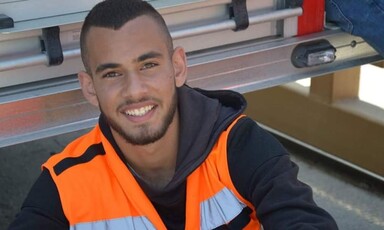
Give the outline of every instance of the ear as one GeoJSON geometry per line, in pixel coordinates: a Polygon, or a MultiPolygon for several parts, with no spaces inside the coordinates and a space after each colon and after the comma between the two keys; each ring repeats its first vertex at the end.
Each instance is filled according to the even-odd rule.
{"type": "Polygon", "coordinates": [[[175,74],[175,78],[176,86],[179,87],[180,87],[185,84],[187,75],[187,64],[186,55],[184,49],[180,47],[176,47],[174,50],[172,57],[172,60],[175,74]]]}
{"type": "Polygon", "coordinates": [[[78,73],[78,77],[83,94],[86,99],[93,105],[98,106],[98,101],[95,90],[93,82],[93,78],[87,72],[83,71],[82,71],[78,73]]]}

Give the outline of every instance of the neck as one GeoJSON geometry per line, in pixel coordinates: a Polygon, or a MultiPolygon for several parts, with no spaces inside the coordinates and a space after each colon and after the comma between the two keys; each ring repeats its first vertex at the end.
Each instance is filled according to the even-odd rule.
{"type": "Polygon", "coordinates": [[[179,126],[178,116],[176,113],[174,119],[164,136],[156,142],[146,145],[133,145],[128,143],[115,133],[113,135],[129,166],[135,174],[146,182],[151,187],[159,189],[165,187],[172,179],[175,171],[177,155],[179,126]]]}

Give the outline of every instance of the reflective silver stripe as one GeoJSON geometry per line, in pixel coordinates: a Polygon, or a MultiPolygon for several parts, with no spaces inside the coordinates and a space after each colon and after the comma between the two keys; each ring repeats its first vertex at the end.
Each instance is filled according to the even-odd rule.
{"type": "Polygon", "coordinates": [[[127,229],[148,230],[155,230],[155,228],[151,222],[145,217],[126,217],[122,218],[114,219],[99,221],[83,223],[76,224],[70,227],[70,230],[114,230],[127,229]]]}
{"type": "Polygon", "coordinates": [[[225,188],[219,192],[208,200],[204,201],[200,204],[200,209],[201,229],[204,230],[214,229],[215,228],[228,223],[241,213],[241,212],[246,205],[241,202],[229,189],[225,188]]]}

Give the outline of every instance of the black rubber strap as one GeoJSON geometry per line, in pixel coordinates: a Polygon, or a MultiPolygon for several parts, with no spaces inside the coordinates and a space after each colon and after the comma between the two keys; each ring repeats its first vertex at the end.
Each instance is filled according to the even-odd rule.
{"type": "Polygon", "coordinates": [[[4,14],[0,14],[0,29],[2,29],[13,28],[14,26],[14,22],[12,18],[4,14]]]}
{"type": "Polygon", "coordinates": [[[64,60],[62,48],[60,40],[60,28],[57,26],[53,27],[45,28],[42,29],[42,51],[47,53],[48,59],[48,64],[49,66],[56,65],[60,65],[63,61],[64,60]]]}
{"type": "Polygon", "coordinates": [[[286,6],[289,8],[301,7],[303,3],[304,0],[286,0],[286,6]]]}
{"type": "Polygon", "coordinates": [[[249,24],[248,12],[247,9],[246,4],[246,0],[232,0],[232,2],[229,6],[230,12],[230,18],[232,18],[234,19],[236,24],[236,29],[235,27],[234,31],[244,30],[248,28],[249,24]]]}

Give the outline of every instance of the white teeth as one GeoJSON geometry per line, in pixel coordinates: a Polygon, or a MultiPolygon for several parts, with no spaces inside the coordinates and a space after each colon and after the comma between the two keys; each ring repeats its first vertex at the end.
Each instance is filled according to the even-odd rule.
{"type": "Polygon", "coordinates": [[[142,116],[144,115],[154,108],[153,104],[148,106],[142,107],[137,109],[129,110],[125,111],[125,114],[132,116],[142,116]]]}

